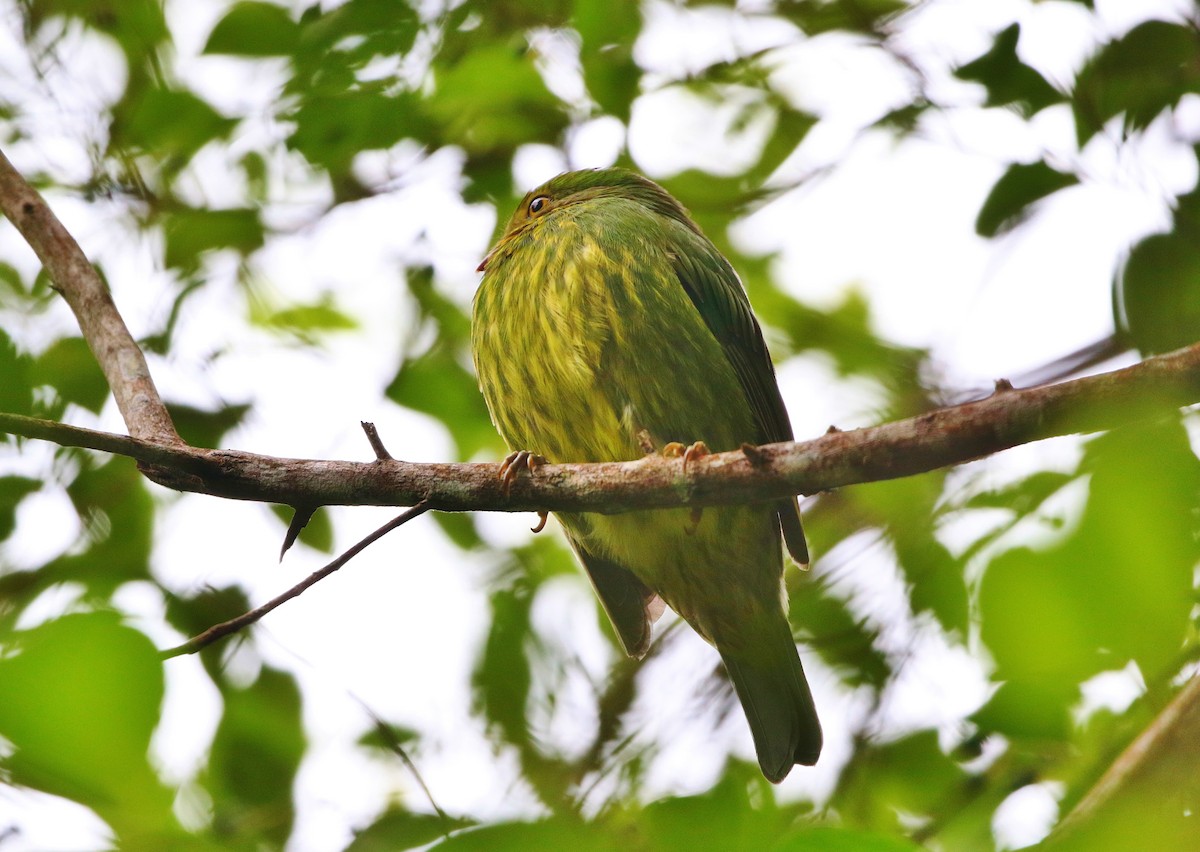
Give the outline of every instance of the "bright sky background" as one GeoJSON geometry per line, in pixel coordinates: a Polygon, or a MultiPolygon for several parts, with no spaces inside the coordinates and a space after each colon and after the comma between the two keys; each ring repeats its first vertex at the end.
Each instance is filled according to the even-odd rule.
{"type": "MultiPolygon", "coordinates": [[[[837,303],[851,286],[869,295],[877,330],[891,341],[930,348],[946,386],[981,389],[1109,334],[1111,271],[1130,242],[1169,223],[1166,199],[1196,183],[1196,156],[1176,133],[1200,126],[1200,97],[1184,101],[1173,122],[1159,121],[1139,142],[1118,145],[1115,129],[1077,150],[1067,107],[1052,106],[1027,125],[1008,111],[980,109],[982,90],[952,79],[949,70],[986,50],[991,34],[1015,20],[1022,24],[1021,55],[1053,81],[1066,81],[1095,44],[1154,14],[1177,16],[1191,6],[1182,0],[1096,2],[1103,25],[1095,32],[1077,3],[935,2],[909,18],[899,45],[924,66],[935,98],[962,106],[930,119],[922,136],[902,143],[860,130],[904,98],[895,67],[846,38],[821,38],[778,54],[777,78],[797,104],[825,118],[776,177],[782,183],[836,164],[837,168],[738,223],[733,237],[748,250],[779,251],[780,277],[797,297],[820,306],[837,303]],[[1033,226],[992,242],[976,237],[971,226],[985,194],[1013,156],[1030,160],[1042,152],[1083,166],[1090,180],[1043,206],[1033,226]]],[[[212,263],[210,285],[188,302],[170,360],[150,360],[160,390],[171,399],[201,405],[254,399],[250,421],[225,437],[229,447],[281,456],[370,459],[358,420],[374,420],[393,455],[412,460],[450,459],[453,446],[438,423],[381,399],[411,327],[401,264],[432,261],[442,289],[468,306],[496,218],[485,206],[464,207],[457,195],[457,155],[442,151],[412,170],[414,150],[402,146],[360,158],[364,176],[405,176],[393,192],[314,219],[329,190],[301,177],[295,161],[272,164],[292,181],[267,218],[288,231],[253,258],[265,294],[282,304],[329,293],[363,325],[314,353],[245,326],[233,257],[212,263]]],[[[494,816],[527,814],[533,799],[514,788],[516,765],[494,754],[469,716],[466,684],[485,620],[487,557],[461,553],[424,517],[375,545],[341,572],[265,619],[254,631],[265,659],[300,676],[313,748],[296,786],[302,820],[291,848],[297,852],[340,849],[397,788],[419,808],[421,795],[398,762],[371,762],[348,748],[370,724],[360,701],[388,720],[422,729],[441,753],[417,758],[425,780],[444,810],[494,816]]],[[[167,508],[157,533],[155,563],[160,580],[179,592],[238,581],[258,603],[322,566],[326,557],[299,546],[276,564],[283,529],[264,506],[154,491],[167,508]]],[[[885,642],[920,651],[887,701],[892,734],[938,719],[947,744],[988,694],[980,664],[909,617],[899,584],[877,542],[847,542],[842,553],[818,555],[814,572],[835,571],[858,608],[888,621],[885,642]]],[[[66,182],[87,176],[85,140],[100,133],[90,117],[121,90],[124,72],[115,47],[75,31],[55,48],[62,61],[36,82],[17,40],[19,15],[0,0],[0,99],[32,105],[38,140],[5,151],[20,170],[45,170],[66,182]]],[[[167,3],[179,42],[178,77],[231,113],[257,112],[230,147],[201,152],[194,192],[197,203],[236,203],[232,166],[240,152],[282,132],[265,111],[280,77],[234,60],[197,55],[223,4],[191,1],[167,3]]],[[[712,650],[692,634],[652,667],[642,711],[647,731],[670,731],[671,744],[650,791],[703,790],[722,762],[704,725],[691,725],[697,686],[714,664],[712,650]]],[[[119,308],[136,336],[155,328],[171,301],[156,242],[121,229],[110,202],[54,194],[50,202],[90,256],[105,265],[119,308]]],[[[627,140],[635,160],[653,178],[693,165],[721,171],[754,141],[726,138],[720,120],[687,96],[668,90],[646,95],[635,109],[627,140]]],[[[789,24],[740,22],[724,10],[686,11],[652,2],[638,61],[666,76],[790,39],[789,24]]],[[[168,662],[168,705],[154,751],[171,778],[187,778],[201,766],[220,706],[194,658],[168,662]]],[[[869,386],[840,382],[820,357],[800,357],[781,366],[780,379],[798,437],[869,424],[876,393],[869,386]]],[[[784,796],[829,792],[849,748],[849,723],[864,714],[866,697],[842,692],[813,654],[804,657],[826,730],[827,750],[818,768],[795,770],[779,791],[784,796]]],[[[8,809],[45,814],[4,850],[93,848],[104,827],[77,805],[0,788],[0,827],[8,809]]],[[[602,639],[588,586],[560,581],[534,612],[538,625],[577,644],[582,668],[597,678],[615,651],[602,639]]],[[[72,542],[78,523],[64,494],[46,491],[25,502],[4,559],[19,566],[41,563],[72,542]]],[[[568,167],[607,166],[623,140],[617,122],[601,119],[579,131],[565,159],[552,149],[530,148],[518,160],[514,182],[523,190],[568,167]]],[[[1038,840],[1055,813],[1054,788],[1021,790],[997,817],[997,837],[1012,847],[1038,840]]],[[[1026,447],[964,469],[961,476],[1005,480],[1038,463],[1072,464],[1078,442],[1063,440],[1026,447]]],[[[180,641],[155,625],[161,602],[152,587],[128,587],[120,598],[161,647],[180,641]]],[[[392,511],[333,508],[339,551],[382,523],[392,511]]],[[[64,305],[13,332],[35,349],[74,326],[64,305]]],[[[538,42],[558,92],[576,86],[570,47],[549,37],[538,42]]],[[[526,538],[532,515],[482,517],[483,534],[500,545],[526,538]]],[[[31,277],[38,265],[11,228],[0,225],[0,254],[31,277]]],[[[1,470],[41,471],[52,449],[29,442],[18,456],[0,454],[1,470]]],[[[745,722],[734,713],[714,738],[753,758],[745,722]]],[[[69,589],[30,611],[25,626],[71,605],[69,589]]],[[[73,423],[125,431],[111,404],[99,419],[76,411],[73,423]]],[[[549,725],[550,740],[569,744],[577,723],[563,710],[549,725]]],[[[1095,700],[1129,700],[1136,673],[1130,673],[1095,700]]],[[[204,812],[195,790],[180,798],[181,815],[204,812]]],[[[232,661],[253,677],[252,660],[232,661]]]]}

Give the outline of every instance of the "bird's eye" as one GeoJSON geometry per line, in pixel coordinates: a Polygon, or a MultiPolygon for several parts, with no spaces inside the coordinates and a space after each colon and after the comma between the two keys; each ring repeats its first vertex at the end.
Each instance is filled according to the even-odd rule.
{"type": "Polygon", "coordinates": [[[544,208],[549,199],[544,196],[538,196],[529,203],[528,210],[531,215],[540,213],[544,208]]]}

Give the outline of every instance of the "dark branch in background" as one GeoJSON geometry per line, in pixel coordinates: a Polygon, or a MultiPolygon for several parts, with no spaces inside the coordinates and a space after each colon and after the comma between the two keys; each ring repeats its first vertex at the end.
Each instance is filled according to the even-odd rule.
{"type": "Polygon", "coordinates": [[[0,151],[0,210],[11,221],[38,256],[57,291],[64,297],[74,314],[84,337],[105,375],[130,435],[167,444],[182,444],[152,379],[143,354],[118,312],[107,287],[80,248],[36,190],[18,172],[0,151]]]}
{"type": "MultiPolygon", "coordinates": [[[[1200,343],[1128,368],[1054,385],[1018,390],[1003,382],[987,399],[933,411],[911,419],[847,432],[833,430],[816,440],[743,449],[692,460],[685,475],[681,463],[654,455],[627,463],[539,465],[535,476],[520,476],[509,490],[498,478],[497,464],[416,464],[391,459],[378,436],[368,431],[377,459],[370,463],[284,459],[233,451],[192,448],[179,438],[156,390],[141,351],[126,328],[103,281],[42,199],[0,152],[0,208],[37,253],[54,284],[70,305],[115,397],[132,438],[9,414],[0,414],[0,432],[133,457],[150,479],[175,490],[291,505],[305,518],[322,505],[414,506],[284,594],[163,654],[164,658],[191,653],[250,624],[335,571],[366,546],[426,510],[575,511],[618,512],[636,509],[745,503],[906,476],[961,463],[1025,443],[1061,435],[1099,431],[1142,419],[1175,415],[1178,408],[1200,402],[1200,343]]],[[[1131,793],[1152,791],[1157,768],[1200,738],[1200,679],[1194,678],[1065,819],[1064,835],[1070,835],[1131,793]]]]}
{"type": "Polygon", "coordinates": [[[420,503],[390,521],[361,540],[328,564],[288,590],[260,606],[237,617],[213,626],[197,636],[176,647],[160,652],[160,657],[164,659],[197,652],[205,647],[254,623],[285,602],[298,596],[310,587],[339,569],[360,552],[383,536],[426,511],[430,507],[420,503]]]}

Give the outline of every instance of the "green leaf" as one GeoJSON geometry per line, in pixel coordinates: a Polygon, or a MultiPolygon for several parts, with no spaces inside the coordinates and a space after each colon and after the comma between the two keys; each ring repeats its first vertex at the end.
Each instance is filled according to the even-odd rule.
{"type": "Polygon", "coordinates": [[[624,846],[591,825],[579,819],[562,816],[557,816],[537,822],[501,822],[466,830],[432,846],[430,850],[444,850],[450,852],[525,852],[529,850],[571,850],[575,852],[611,852],[624,846]]]}
{"type": "Polygon", "coordinates": [[[1140,351],[1146,355],[1167,352],[1200,340],[1200,246],[1197,242],[1200,232],[1189,224],[1179,223],[1174,231],[1148,236],[1134,246],[1116,281],[1113,305],[1118,308],[1117,324],[1140,351]]]}
{"type": "Polygon", "coordinates": [[[299,152],[313,165],[323,167],[336,175],[348,170],[357,154],[364,151],[388,149],[407,136],[423,137],[424,108],[419,99],[411,93],[393,94],[380,85],[374,84],[351,89],[337,88],[335,92],[309,94],[301,99],[298,107],[286,117],[295,124],[295,130],[287,140],[290,147],[299,152]]]}
{"type": "Polygon", "coordinates": [[[51,574],[61,580],[74,579],[84,584],[97,596],[106,596],[124,582],[149,578],[149,559],[153,538],[155,507],[144,480],[131,460],[115,456],[97,467],[84,469],[66,489],[85,528],[85,546],[55,560],[47,567],[51,574]]]}
{"type": "Polygon", "coordinates": [[[357,330],[358,322],[337,308],[333,293],[324,293],[316,302],[289,306],[281,309],[271,310],[256,303],[251,313],[251,320],[254,324],[273,331],[293,336],[304,342],[315,343],[322,334],[357,330]]]}
{"type": "Polygon", "coordinates": [[[366,828],[356,831],[354,839],[345,852],[391,852],[422,847],[452,832],[474,825],[473,820],[409,812],[394,808],[381,816],[366,828]]]}
{"type": "Polygon", "coordinates": [[[225,405],[215,410],[206,410],[178,403],[167,403],[167,408],[179,434],[190,446],[213,448],[219,447],[226,432],[240,425],[251,408],[250,404],[225,405]]]}
{"type": "Polygon", "coordinates": [[[0,541],[6,539],[11,535],[15,528],[16,511],[19,504],[26,496],[39,490],[41,486],[41,481],[19,476],[0,476],[0,541]]]}
{"type": "Polygon", "coordinates": [[[839,30],[874,35],[888,18],[909,8],[909,3],[903,0],[798,0],[794,0],[778,8],[779,14],[797,24],[809,36],[839,30]]]}
{"type": "Polygon", "coordinates": [[[276,848],[281,848],[290,836],[295,815],[292,788],[305,747],[299,688],[293,676],[265,666],[253,684],[245,688],[226,688],[222,690],[225,708],[213,742],[205,780],[213,794],[216,821],[224,834],[250,841],[264,838],[276,848]]]}
{"type": "Polygon", "coordinates": [[[1077,76],[1073,102],[1078,140],[1081,147],[1113,117],[1124,113],[1126,130],[1143,129],[1162,112],[1176,105],[1185,94],[1200,92],[1200,41],[1194,26],[1151,20],[1139,24],[1122,37],[1109,43],[1090,59],[1077,76]]]}
{"type": "Polygon", "coordinates": [[[526,584],[518,584],[515,588],[498,590],[490,599],[491,616],[490,627],[483,651],[472,678],[476,707],[484,713],[490,729],[508,742],[519,746],[528,746],[530,742],[526,709],[532,678],[526,650],[531,635],[530,610],[533,596],[526,584]]]}
{"type": "Polygon", "coordinates": [[[5,656],[0,659],[0,734],[13,744],[13,753],[2,761],[11,781],[74,799],[92,808],[116,830],[129,849],[138,845],[137,837],[172,827],[171,794],[161,786],[148,761],[150,739],[158,720],[164,689],[163,667],[150,640],[109,613],[70,614],[30,630],[12,633],[5,643],[5,656]]]}
{"type": "Polygon", "coordinates": [[[469,458],[483,450],[498,451],[499,443],[474,375],[464,368],[449,346],[436,344],[433,348],[421,356],[405,361],[386,391],[387,397],[406,407],[435,417],[445,425],[454,440],[460,458],[469,458]]]}
{"type": "Polygon", "coordinates": [[[976,232],[985,237],[994,237],[1012,229],[1028,216],[1030,206],[1055,192],[1078,183],[1076,176],[1056,171],[1042,161],[1030,164],[1014,164],[999,178],[982,205],[975,224],[976,232]]]}
{"type": "Polygon", "coordinates": [[[992,702],[992,723],[1009,732],[1046,726],[1044,721],[1059,713],[1064,726],[1066,708],[1077,696],[1079,683],[1102,671],[1118,669],[1135,660],[1149,682],[1173,672],[1194,605],[1193,570],[1200,557],[1196,519],[1178,507],[1196,505],[1200,493],[1200,467],[1179,423],[1162,423],[1111,432],[1089,442],[1081,472],[1091,475],[1089,495],[1078,525],[1052,546],[1037,551],[1020,547],[997,556],[987,568],[980,586],[981,637],[995,659],[997,680],[1010,681],[1010,690],[1033,698],[992,702]]]}
{"type": "Polygon", "coordinates": [[[992,46],[986,53],[956,70],[955,74],[961,79],[981,83],[988,91],[986,106],[1015,105],[1026,118],[1055,103],[1065,100],[1065,96],[1053,88],[1039,72],[1022,62],[1016,55],[1021,26],[1014,23],[996,36],[992,46]]]}
{"type": "Polygon", "coordinates": [[[917,852],[924,848],[901,838],[846,828],[824,827],[817,827],[792,833],[783,842],[771,847],[772,852],[917,852]]]}
{"type": "Polygon", "coordinates": [[[637,94],[642,72],[633,59],[633,47],[641,26],[640,16],[635,14],[612,14],[611,5],[603,0],[579,0],[574,5],[571,23],[582,41],[580,55],[584,81],[589,93],[604,113],[614,116],[626,124],[629,120],[632,103],[637,94]]]}
{"type": "Polygon", "coordinates": [[[300,27],[290,16],[286,9],[273,3],[244,1],[236,3],[214,27],[203,50],[207,54],[226,54],[253,57],[261,57],[290,55],[298,45],[300,36],[300,27]]]}
{"type": "Polygon", "coordinates": [[[228,249],[246,255],[262,247],[264,239],[264,229],[256,209],[227,209],[221,210],[181,207],[166,215],[164,223],[165,247],[165,262],[167,266],[187,271],[197,270],[203,253],[215,250],[228,249]]]}
{"type": "Polygon", "coordinates": [[[937,731],[922,731],[892,742],[867,744],[857,749],[839,781],[830,804],[840,813],[854,815],[854,825],[865,828],[895,832],[902,831],[901,814],[911,818],[933,817],[969,779],[967,772],[939,749],[937,731]],[[913,778],[919,778],[921,783],[913,784],[913,778]]]}
{"type": "Polygon", "coordinates": [[[126,55],[131,66],[140,65],[169,37],[167,25],[161,5],[157,0],[39,0],[25,5],[29,15],[29,32],[35,32],[45,19],[59,15],[78,17],[92,27],[113,37],[126,55]]]}
{"type": "MultiPolygon", "coordinates": [[[[329,554],[333,549],[333,526],[328,512],[318,509],[306,523],[297,541],[319,552],[329,554]]],[[[286,529],[291,524],[295,511],[292,507],[272,504],[269,508],[274,516],[280,520],[286,529]]]]}
{"type": "Polygon", "coordinates": [[[436,91],[428,101],[429,116],[440,123],[444,144],[460,144],[470,155],[510,150],[526,142],[552,142],[566,125],[567,117],[564,107],[547,89],[528,52],[514,49],[508,45],[483,43],[435,78],[436,91]]]}
{"type": "Polygon", "coordinates": [[[47,385],[53,388],[62,401],[79,405],[93,412],[99,412],[109,397],[107,381],[88,345],[81,337],[60,338],[34,361],[31,377],[35,385],[47,385]]]}
{"type": "Polygon", "coordinates": [[[131,148],[137,152],[153,152],[156,159],[174,159],[176,168],[186,162],[204,145],[228,135],[236,124],[234,120],[224,117],[199,96],[187,91],[153,87],[129,101],[122,101],[114,111],[111,132],[113,146],[131,148]]]}
{"type": "Polygon", "coordinates": [[[26,354],[20,351],[10,337],[0,328],[0,411],[12,414],[31,415],[33,406],[33,391],[31,377],[33,370],[33,360],[26,354]]]}

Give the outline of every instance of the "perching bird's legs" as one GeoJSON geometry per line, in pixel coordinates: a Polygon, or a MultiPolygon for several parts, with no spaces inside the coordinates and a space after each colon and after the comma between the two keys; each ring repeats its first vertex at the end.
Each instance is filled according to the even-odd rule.
{"type": "MultiPolygon", "coordinates": [[[[537,467],[549,463],[545,457],[525,450],[511,452],[502,462],[497,476],[502,480],[504,493],[508,496],[513,482],[522,469],[526,470],[532,475],[537,467]]],[[[545,526],[548,519],[548,512],[538,511],[539,522],[531,531],[538,534],[545,526]]]]}
{"type": "MultiPolygon", "coordinates": [[[[682,457],[682,468],[685,475],[689,461],[709,455],[711,451],[703,441],[697,441],[686,447],[681,442],[670,442],[662,447],[662,456],[669,458],[677,458],[682,457]]],[[[690,518],[690,523],[686,531],[690,535],[695,533],[702,517],[703,507],[696,506],[691,509],[690,518]]]]}

